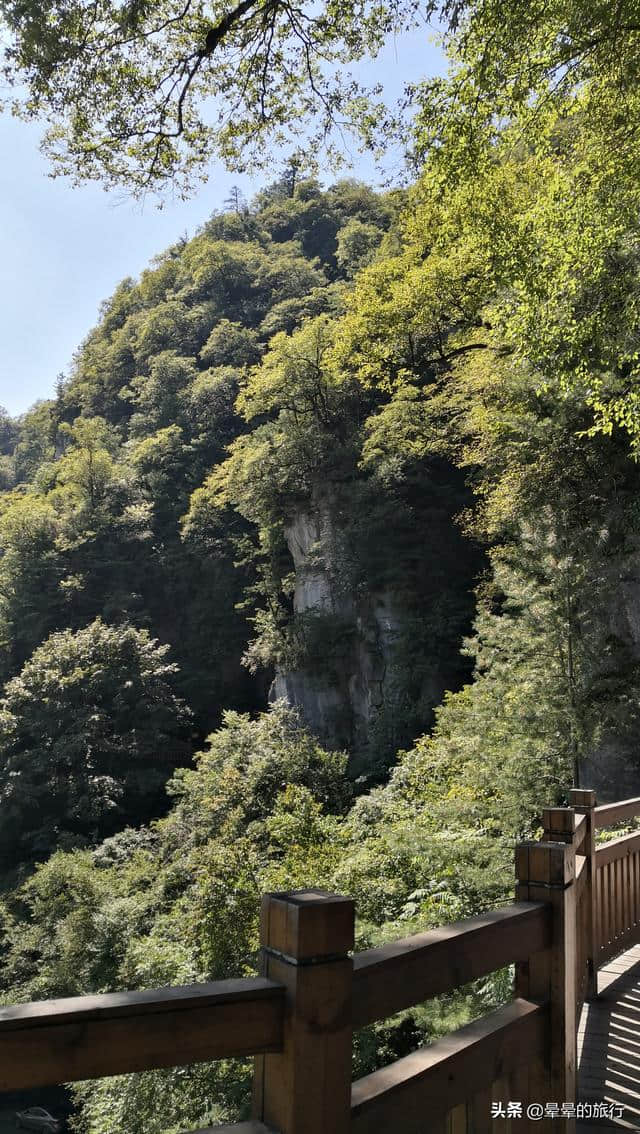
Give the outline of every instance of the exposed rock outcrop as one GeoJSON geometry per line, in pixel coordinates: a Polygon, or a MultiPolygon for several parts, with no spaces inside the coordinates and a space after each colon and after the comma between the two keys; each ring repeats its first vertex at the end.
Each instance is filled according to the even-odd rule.
{"type": "Polygon", "coordinates": [[[459,653],[460,639],[471,619],[473,575],[478,566],[478,553],[462,539],[451,515],[459,499],[455,490],[444,507],[439,494],[425,507],[424,499],[408,524],[406,507],[390,514],[378,534],[368,528],[366,515],[353,525],[356,503],[348,486],[322,488],[307,505],[290,514],[284,530],[294,569],[293,622],[300,647],[297,665],[277,668],[270,698],[282,698],[299,707],[309,726],[328,744],[347,747],[353,754],[353,770],[370,770],[431,723],[433,710],[447,689],[458,686],[465,668],[459,653]]]}

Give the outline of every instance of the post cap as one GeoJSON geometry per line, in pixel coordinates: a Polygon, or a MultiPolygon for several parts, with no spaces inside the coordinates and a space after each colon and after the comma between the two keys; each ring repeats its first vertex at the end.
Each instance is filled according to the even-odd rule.
{"type": "Polygon", "coordinates": [[[580,808],[589,809],[595,808],[597,804],[596,793],[593,789],[571,789],[569,795],[570,802],[571,806],[580,808]]]}
{"type": "Polygon", "coordinates": [[[346,955],[354,946],[355,905],[352,899],[317,889],[304,890],[265,894],[262,901],[261,922],[261,944],[297,961],[309,961],[346,955]]]}
{"type": "MultiPolygon", "coordinates": [[[[573,808],[561,808],[547,808],[543,809],[542,817],[543,825],[545,832],[551,833],[551,841],[557,841],[553,839],[553,834],[564,835],[575,833],[576,820],[576,816],[573,808]]],[[[561,837],[558,841],[564,841],[561,837]]]]}

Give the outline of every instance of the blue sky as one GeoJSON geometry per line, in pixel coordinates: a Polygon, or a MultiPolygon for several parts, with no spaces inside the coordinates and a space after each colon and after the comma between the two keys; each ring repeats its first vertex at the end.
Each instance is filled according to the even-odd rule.
{"type": "MultiPolygon", "coordinates": [[[[209,180],[189,202],[166,199],[160,212],[153,202],[142,206],[117,193],[107,194],[94,184],[75,189],[65,179],[52,180],[38,148],[40,129],[0,114],[0,317],[0,401],[13,415],[23,412],[37,399],[51,396],[57,374],[67,371],[75,350],[97,320],[99,305],[125,276],[137,276],[151,258],[186,232],[190,235],[224,200],[232,183],[239,184],[248,199],[274,175],[250,178],[212,167],[209,180]]],[[[402,95],[404,84],[443,71],[443,58],[426,31],[408,34],[389,43],[376,61],[358,65],[357,74],[363,81],[382,82],[389,103],[402,95]]],[[[343,172],[375,184],[381,179],[369,159],[360,157],[354,149],[352,169],[343,172]]],[[[329,171],[324,179],[329,183],[334,177],[329,171]]]]}

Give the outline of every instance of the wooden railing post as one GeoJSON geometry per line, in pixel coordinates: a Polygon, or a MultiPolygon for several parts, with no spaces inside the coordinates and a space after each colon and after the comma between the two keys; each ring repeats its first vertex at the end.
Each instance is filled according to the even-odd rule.
{"type": "Polygon", "coordinates": [[[576,813],[585,815],[587,822],[586,834],[582,849],[587,861],[587,892],[584,899],[587,903],[587,946],[588,980],[586,995],[586,1000],[594,1000],[597,996],[598,956],[599,942],[595,834],[595,817],[594,813],[597,803],[595,791],[584,789],[571,789],[570,794],[570,802],[576,813]]]}
{"type": "Polygon", "coordinates": [[[286,987],[283,1052],[256,1057],[254,1079],[253,1116],[284,1134],[348,1134],[350,1123],[352,1036],[352,989],[353,963],[349,953],[354,943],[354,903],[350,899],[316,890],[264,895],[262,910],[261,936],[264,975],[286,987]]]}
{"type": "MultiPolygon", "coordinates": [[[[531,1068],[528,1101],[532,1103],[576,1103],[576,982],[575,850],[572,844],[531,842],[518,845],[516,852],[517,899],[549,902],[553,911],[552,941],[550,948],[532,955],[526,963],[516,966],[516,990],[518,997],[550,1003],[550,1026],[545,1065],[531,1068]]],[[[548,1120],[549,1129],[558,1134],[567,1134],[575,1129],[575,1119],[561,1117],[548,1120]]],[[[535,1124],[536,1129],[545,1130],[545,1121],[535,1124]]]]}

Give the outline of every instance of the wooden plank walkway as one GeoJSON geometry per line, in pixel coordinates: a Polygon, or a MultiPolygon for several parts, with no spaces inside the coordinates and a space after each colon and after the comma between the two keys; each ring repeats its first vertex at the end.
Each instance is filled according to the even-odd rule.
{"type": "Polygon", "coordinates": [[[577,1121],[578,1134],[587,1134],[615,1129],[640,1131],[640,944],[611,961],[598,972],[599,999],[584,1006],[578,1032],[579,1101],[587,1103],[604,1102],[624,1107],[622,1117],[592,1118],[577,1121]]]}

